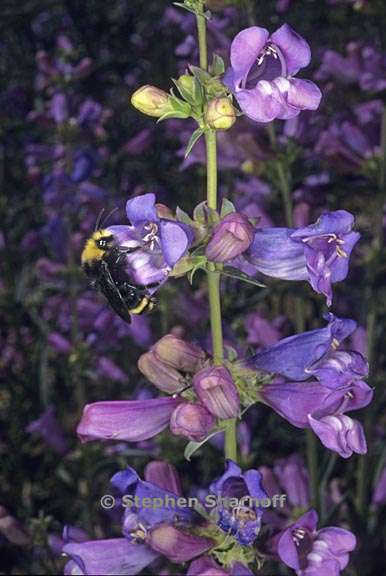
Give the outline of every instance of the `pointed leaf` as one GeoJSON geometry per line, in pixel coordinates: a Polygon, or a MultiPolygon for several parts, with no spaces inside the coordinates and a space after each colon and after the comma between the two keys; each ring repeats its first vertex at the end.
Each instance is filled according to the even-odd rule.
{"type": "Polygon", "coordinates": [[[218,54],[213,54],[213,57],[212,62],[209,68],[210,73],[214,76],[219,76],[225,73],[225,66],[224,61],[221,56],[217,55],[218,54]]]}
{"type": "Polygon", "coordinates": [[[258,287],[265,288],[267,286],[263,284],[237,269],[232,267],[227,266],[229,267],[224,267],[221,273],[226,276],[243,281],[258,287]]]}
{"type": "Polygon", "coordinates": [[[191,458],[196,451],[202,446],[211,438],[217,434],[224,431],[222,430],[224,429],[216,429],[216,430],[212,432],[203,440],[199,442],[191,441],[186,445],[184,452],[184,456],[187,461],[190,461],[191,458]]]}
{"type": "Polygon", "coordinates": [[[186,149],[185,152],[184,158],[186,159],[192,150],[197,141],[198,141],[203,134],[204,132],[201,128],[197,128],[192,134],[190,138],[186,149]]]}
{"type": "Polygon", "coordinates": [[[221,218],[223,218],[227,215],[231,213],[236,211],[236,209],[234,205],[231,201],[226,198],[224,198],[222,202],[220,214],[221,218]]]}

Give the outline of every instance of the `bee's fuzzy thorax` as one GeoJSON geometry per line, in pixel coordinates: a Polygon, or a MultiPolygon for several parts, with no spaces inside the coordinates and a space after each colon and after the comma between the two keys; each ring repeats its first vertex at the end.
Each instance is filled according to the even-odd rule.
{"type": "Polygon", "coordinates": [[[92,263],[90,262],[101,260],[104,254],[104,251],[97,247],[96,241],[106,236],[107,237],[112,235],[107,229],[101,229],[103,230],[98,230],[92,234],[92,236],[87,240],[81,256],[81,262],[83,266],[87,263],[92,263]]]}

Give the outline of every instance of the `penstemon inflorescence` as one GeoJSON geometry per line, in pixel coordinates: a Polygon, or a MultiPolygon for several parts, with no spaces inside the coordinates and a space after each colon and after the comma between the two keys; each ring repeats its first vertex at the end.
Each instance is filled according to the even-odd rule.
{"type": "MultiPolygon", "coordinates": [[[[97,440],[146,441],[169,428],[170,434],[188,439],[185,451],[187,460],[209,441],[224,436],[225,471],[192,506],[170,504],[173,498],[183,498],[180,480],[173,465],[157,460],[147,465],[143,481],[131,467],[114,475],[111,484],[124,508],[121,538],[67,543],[62,551],[70,557],[65,574],[135,574],[163,558],[177,565],[192,562],[183,572],[189,575],[257,574],[267,559],[284,563],[300,576],[337,575],[344,569],[357,542],[352,532],[338,527],[317,528],[318,514],[309,506],[317,501],[314,493],[297,502],[289,500],[282,509],[265,512],[264,500],[273,499],[280,488],[271,471],[251,469],[243,472],[237,464],[237,425],[251,406],[258,402],[266,404],[295,427],[307,429],[310,481],[315,492],[315,438],[344,459],[367,451],[362,425],[345,413],[369,405],[373,391],[363,380],[368,374],[368,362],[359,352],[344,348],[344,342],[355,330],[356,322],[327,313],[325,327],[305,330],[300,302],[298,332],[245,356],[224,344],[221,305],[221,280],[227,276],[252,285],[257,290],[264,288],[259,276],[290,281],[307,281],[315,293],[323,295],[329,308],[333,302],[333,284],[344,280],[348,274],[350,255],[360,236],[354,229],[354,217],[344,209],[323,213],[314,224],[295,226],[291,200],[279,158],[277,163],[287,227],[260,227],[258,219],[249,218],[228,199],[219,200],[217,181],[217,133],[231,129],[242,115],[267,125],[275,119],[292,119],[305,110],[317,110],[322,92],[313,82],[295,77],[311,61],[310,45],[286,23],[273,33],[255,25],[238,33],[231,44],[230,66],[226,71],[223,59],[214,53],[208,60],[205,24],[210,17],[203,0],[185,0],[180,6],[196,15],[200,66],[192,65],[177,79],[169,93],[148,84],[137,89],[130,99],[135,109],[160,121],[172,119],[192,120],[197,124],[186,146],[185,158],[189,157],[202,138],[206,144],[207,194],[190,215],[179,207],[175,211],[158,202],[154,194],[142,194],[127,201],[126,211],[129,222],[106,228],[122,250],[125,268],[136,285],[143,287],[147,298],[154,298],[168,279],[187,277],[191,283],[196,273],[206,273],[211,333],[211,342],[206,348],[172,333],[166,334],[138,359],[138,370],[160,391],[158,398],[96,402],[85,406],[77,431],[82,442],[97,440]],[[160,503],[146,508],[144,498],[160,503]]],[[[307,473],[300,462],[291,462],[299,480],[307,473]]]]}

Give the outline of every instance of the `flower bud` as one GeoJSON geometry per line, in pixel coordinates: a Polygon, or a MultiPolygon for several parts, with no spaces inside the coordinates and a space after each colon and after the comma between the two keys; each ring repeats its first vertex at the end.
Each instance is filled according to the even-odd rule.
{"type": "Polygon", "coordinates": [[[240,403],[239,395],[230,373],[224,366],[204,368],[193,377],[193,386],[196,393],[201,401],[211,414],[221,419],[227,419],[237,417],[239,411],[240,403]]]}
{"type": "Polygon", "coordinates": [[[209,433],[212,429],[215,423],[215,419],[205,407],[199,404],[184,402],[179,405],[173,412],[170,419],[170,429],[173,434],[189,438],[190,440],[199,441],[203,440],[209,433]]]}
{"type": "Polygon", "coordinates": [[[215,226],[212,237],[207,246],[205,254],[209,261],[224,262],[231,260],[246,251],[252,243],[254,236],[254,228],[245,215],[236,212],[232,212],[226,216],[215,226]]]}
{"type": "Polygon", "coordinates": [[[229,99],[225,96],[220,98],[215,98],[209,102],[205,116],[206,123],[213,129],[220,130],[226,130],[232,127],[236,120],[236,111],[229,99]]]}
{"type": "Polygon", "coordinates": [[[187,91],[192,92],[194,88],[194,77],[188,74],[184,74],[179,77],[177,82],[181,87],[187,91]]]}
{"type": "Polygon", "coordinates": [[[131,102],[134,107],[143,113],[150,116],[159,118],[168,111],[170,110],[169,101],[170,97],[168,93],[154,86],[149,85],[145,85],[134,92],[131,97],[131,102]]]}
{"type": "Polygon", "coordinates": [[[138,367],[142,374],[153,384],[160,390],[169,394],[173,394],[183,389],[186,385],[183,376],[173,367],[161,361],[154,351],[150,351],[141,355],[138,361],[138,367]]]}
{"type": "Polygon", "coordinates": [[[180,338],[172,334],[168,334],[163,337],[153,346],[153,350],[159,359],[163,362],[174,368],[183,372],[188,372],[193,373],[201,369],[204,365],[206,357],[205,351],[200,346],[187,342],[180,338]]]}

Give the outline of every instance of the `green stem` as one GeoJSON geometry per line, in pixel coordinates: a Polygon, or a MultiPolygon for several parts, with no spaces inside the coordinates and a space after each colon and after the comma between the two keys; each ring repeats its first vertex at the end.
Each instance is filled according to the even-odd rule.
{"type": "Polygon", "coordinates": [[[293,206],[290,187],[287,175],[285,173],[282,163],[278,161],[277,166],[277,171],[279,182],[280,189],[282,197],[285,212],[286,222],[288,227],[293,227],[293,206]]]}
{"type": "Polygon", "coordinates": [[[198,11],[196,15],[198,33],[199,51],[199,59],[200,67],[206,71],[208,63],[207,56],[207,49],[206,26],[206,20],[204,16],[204,1],[200,2],[198,11]]]}
{"type": "MultiPolygon", "coordinates": [[[[212,344],[214,363],[221,366],[224,358],[224,352],[222,328],[221,297],[220,287],[221,279],[221,272],[217,269],[215,264],[208,266],[207,274],[212,344]]],[[[217,210],[217,151],[216,132],[212,130],[208,130],[205,135],[206,145],[207,179],[207,204],[209,208],[215,211],[217,210]]],[[[200,61],[200,67],[206,70],[207,64],[206,20],[203,14],[204,6],[204,2],[200,2],[200,11],[196,14],[198,34],[200,61]]],[[[236,419],[231,419],[227,424],[225,431],[225,443],[224,450],[226,458],[236,461],[237,455],[236,419]]]]}

